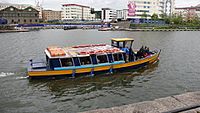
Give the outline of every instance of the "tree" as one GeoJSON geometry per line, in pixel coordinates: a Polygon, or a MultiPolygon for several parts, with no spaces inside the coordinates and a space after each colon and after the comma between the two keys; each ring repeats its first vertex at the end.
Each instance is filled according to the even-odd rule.
{"type": "Polygon", "coordinates": [[[158,20],[159,19],[157,14],[154,13],[151,17],[152,20],[158,20]]]}
{"type": "Polygon", "coordinates": [[[141,16],[143,19],[147,19],[147,15],[148,16],[145,11],[141,16]]]}
{"type": "Polygon", "coordinates": [[[176,16],[172,16],[171,21],[172,22],[177,25],[181,25],[183,22],[183,17],[180,15],[176,16]]]}

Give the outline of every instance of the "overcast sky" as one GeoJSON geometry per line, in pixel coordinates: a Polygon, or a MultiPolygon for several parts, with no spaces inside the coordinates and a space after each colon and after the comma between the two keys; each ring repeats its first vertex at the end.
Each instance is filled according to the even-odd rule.
{"type": "MultiPolygon", "coordinates": [[[[35,1],[39,1],[44,5],[42,6],[46,9],[51,9],[60,10],[61,6],[61,4],[74,3],[82,4],[83,5],[87,5],[94,8],[99,9],[103,7],[108,7],[116,9],[123,9],[128,7],[126,5],[128,0],[0,0],[0,2],[5,2],[9,3],[30,4],[34,5],[35,3],[35,1]]],[[[200,0],[174,0],[177,2],[175,2],[177,7],[192,6],[197,6],[195,5],[200,4],[200,0]]]]}

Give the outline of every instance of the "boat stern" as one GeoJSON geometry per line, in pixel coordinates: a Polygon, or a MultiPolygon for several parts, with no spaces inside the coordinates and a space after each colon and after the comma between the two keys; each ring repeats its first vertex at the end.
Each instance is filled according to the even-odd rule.
{"type": "Polygon", "coordinates": [[[47,71],[47,66],[45,61],[41,60],[33,60],[31,59],[28,64],[27,70],[28,74],[29,77],[33,76],[33,72],[34,73],[44,72],[47,71]]]}

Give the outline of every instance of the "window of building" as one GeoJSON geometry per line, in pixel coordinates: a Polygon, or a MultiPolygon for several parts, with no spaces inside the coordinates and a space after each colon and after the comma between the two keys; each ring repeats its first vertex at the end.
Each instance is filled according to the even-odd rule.
{"type": "Polygon", "coordinates": [[[26,19],[24,19],[24,22],[26,22],[26,19]]]}
{"type": "Polygon", "coordinates": [[[114,61],[122,61],[123,59],[123,55],[120,53],[115,53],[117,54],[113,54],[114,61]]]}
{"type": "Polygon", "coordinates": [[[10,8],[10,11],[14,11],[14,8],[10,8]]]}
{"type": "Polygon", "coordinates": [[[63,58],[65,59],[60,59],[61,65],[63,67],[73,66],[73,63],[72,58],[63,58]]]}
{"type": "Polygon", "coordinates": [[[32,21],[32,19],[30,19],[30,24],[32,21]]]}
{"type": "Polygon", "coordinates": [[[18,19],[18,22],[20,22],[20,19],[18,19]]]}
{"type": "Polygon", "coordinates": [[[88,57],[81,57],[79,58],[81,63],[81,65],[87,65],[92,64],[91,61],[90,56],[86,56],[88,57]]]}
{"type": "Polygon", "coordinates": [[[98,56],[97,57],[97,62],[100,63],[108,63],[108,60],[107,55],[100,55],[98,56]]]}

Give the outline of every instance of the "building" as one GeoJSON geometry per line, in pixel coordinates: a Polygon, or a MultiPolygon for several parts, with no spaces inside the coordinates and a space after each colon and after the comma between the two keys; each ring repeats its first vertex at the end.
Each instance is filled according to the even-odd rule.
{"type": "Polygon", "coordinates": [[[164,14],[166,14],[168,16],[172,16],[175,10],[175,0],[160,0],[160,1],[165,3],[163,3],[164,7],[164,14]]]}
{"type": "Polygon", "coordinates": [[[193,6],[191,7],[185,7],[179,8],[175,8],[175,15],[178,16],[182,16],[185,21],[189,21],[194,19],[195,18],[199,18],[200,20],[200,4],[194,7],[193,6]]]}
{"type": "Polygon", "coordinates": [[[115,11],[117,12],[117,20],[127,20],[128,13],[128,9],[122,9],[124,10],[119,10],[115,11]]]}
{"type": "Polygon", "coordinates": [[[117,14],[116,10],[108,8],[102,8],[101,15],[101,17],[102,21],[107,22],[115,21],[117,18],[117,14]]]}
{"type": "Polygon", "coordinates": [[[157,15],[163,14],[164,7],[163,6],[163,2],[159,0],[132,0],[134,1],[129,1],[128,6],[128,14],[127,19],[151,19],[151,16],[154,14],[159,14],[157,15]]]}
{"type": "Polygon", "coordinates": [[[28,7],[24,9],[19,9],[13,6],[9,6],[11,7],[8,7],[4,9],[0,10],[0,18],[6,19],[8,24],[31,24],[38,23],[39,21],[39,11],[31,7],[28,7]]]}
{"type": "Polygon", "coordinates": [[[47,21],[60,20],[61,20],[61,11],[45,10],[41,11],[43,12],[43,20],[47,21]]]}
{"type": "Polygon", "coordinates": [[[42,12],[43,8],[40,6],[39,5],[35,6],[27,4],[18,4],[4,3],[0,3],[0,10],[4,9],[8,7],[12,6],[18,9],[22,9],[22,10],[28,7],[31,7],[39,11],[39,19],[42,19],[42,12]]]}
{"type": "Polygon", "coordinates": [[[169,16],[173,14],[174,10],[174,0],[129,0],[127,5],[128,9],[118,10],[117,11],[117,19],[128,20],[138,21],[142,19],[146,19],[150,20],[152,15],[155,14],[157,14],[160,19],[164,14],[169,15],[169,16]]]}
{"type": "Polygon", "coordinates": [[[95,14],[95,20],[101,20],[102,17],[101,12],[102,11],[94,11],[93,14],[95,14]]]}
{"type": "Polygon", "coordinates": [[[91,8],[89,6],[85,6],[77,4],[64,4],[63,6],[62,4],[61,19],[64,20],[94,20],[95,18],[95,14],[91,14],[91,8]]]}

